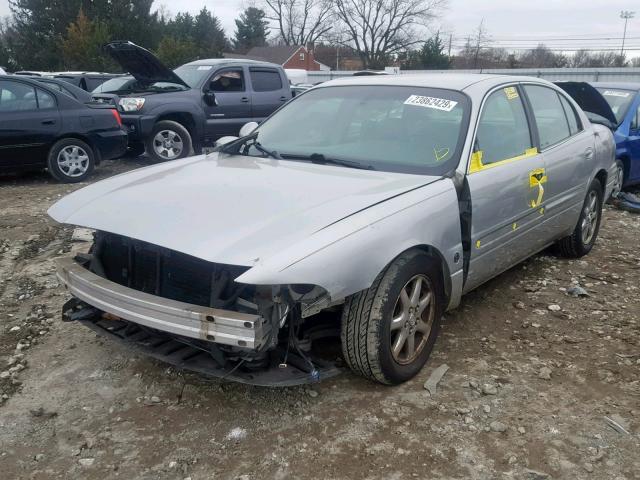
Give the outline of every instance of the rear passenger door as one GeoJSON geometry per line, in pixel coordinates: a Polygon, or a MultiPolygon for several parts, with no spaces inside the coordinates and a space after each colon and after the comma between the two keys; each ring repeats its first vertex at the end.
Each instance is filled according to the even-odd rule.
{"type": "Polygon", "coordinates": [[[55,139],[60,129],[60,119],[55,97],[41,88],[36,88],[29,83],[10,80],[0,80],[0,167],[17,167],[38,164],[44,164],[49,147],[55,139]]]}
{"type": "Polygon", "coordinates": [[[466,183],[470,200],[470,248],[468,273],[464,289],[465,293],[521,261],[545,246],[548,239],[540,236],[536,228],[541,224],[544,213],[544,191],[547,179],[544,159],[537,149],[534,133],[530,128],[531,120],[526,111],[521,89],[516,85],[508,85],[495,90],[485,97],[475,134],[474,149],[468,168],[466,183]]]}
{"type": "Polygon", "coordinates": [[[540,150],[545,160],[547,180],[545,191],[545,215],[544,234],[553,237],[569,234],[574,229],[584,202],[588,184],[594,168],[594,140],[590,131],[585,131],[573,105],[562,93],[546,86],[538,85],[524,85],[524,90],[529,101],[537,129],[540,150]]]}
{"type": "Polygon", "coordinates": [[[289,89],[286,80],[278,69],[263,67],[250,67],[249,69],[252,87],[252,115],[255,121],[261,122],[283,104],[291,99],[291,95],[286,94],[289,89]]]}
{"type": "Polygon", "coordinates": [[[216,100],[216,105],[209,105],[203,102],[206,118],[206,134],[208,138],[215,139],[227,135],[238,135],[240,128],[246,123],[251,122],[251,100],[245,72],[242,67],[232,67],[218,70],[214,73],[205,87],[205,91],[214,92],[216,100]]]}

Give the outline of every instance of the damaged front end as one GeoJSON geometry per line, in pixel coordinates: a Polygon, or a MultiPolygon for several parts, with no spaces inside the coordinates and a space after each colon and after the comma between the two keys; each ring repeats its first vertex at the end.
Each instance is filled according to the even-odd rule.
{"type": "Polygon", "coordinates": [[[315,315],[330,306],[329,296],[319,287],[303,285],[285,286],[242,285],[233,280],[247,271],[247,267],[217,264],[131,238],[98,231],[89,254],[58,260],[58,276],[74,297],[63,307],[63,320],[79,321],[101,334],[107,335],[137,348],[150,356],[188,370],[249,384],[280,386],[308,383],[337,374],[340,370],[326,357],[332,353],[318,347],[326,338],[338,335],[337,315],[315,315]]]}

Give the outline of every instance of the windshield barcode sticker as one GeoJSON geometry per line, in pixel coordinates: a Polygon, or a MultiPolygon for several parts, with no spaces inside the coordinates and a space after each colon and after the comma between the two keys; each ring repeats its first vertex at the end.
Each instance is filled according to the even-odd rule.
{"type": "Polygon", "coordinates": [[[449,112],[456,106],[458,102],[450,100],[439,98],[422,96],[416,95],[411,95],[403,104],[408,105],[418,106],[440,110],[449,112]]]}
{"type": "Polygon", "coordinates": [[[608,96],[620,97],[625,98],[629,97],[630,93],[631,92],[626,92],[618,91],[606,90],[603,95],[608,96]]]}

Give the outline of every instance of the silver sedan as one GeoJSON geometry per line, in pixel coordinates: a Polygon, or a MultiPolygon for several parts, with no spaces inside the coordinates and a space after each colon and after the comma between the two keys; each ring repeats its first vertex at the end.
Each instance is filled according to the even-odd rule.
{"type": "Polygon", "coordinates": [[[241,138],[226,138],[214,153],[161,164],[108,179],[78,191],[56,203],[48,212],[56,221],[95,229],[95,242],[90,254],[60,261],[60,277],[74,297],[63,309],[66,320],[78,320],[104,334],[135,345],[157,358],[208,374],[249,383],[281,386],[314,381],[338,372],[324,343],[327,336],[339,335],[345,362],[355,373],[382,384],[398,384],[415,376],[427,361],[437,337],[443,312],[457,307],[463,294],[554,243],[562,255],[575,258],[588,254],[597,240],[603,202],[609,195],[615,178],[614,145],[611,130],[590,122],[577,103],[560,88],[538,78],[453,74],[357,77],[325,83],[296,97],[262,124],[245,126],[241,138]]]}

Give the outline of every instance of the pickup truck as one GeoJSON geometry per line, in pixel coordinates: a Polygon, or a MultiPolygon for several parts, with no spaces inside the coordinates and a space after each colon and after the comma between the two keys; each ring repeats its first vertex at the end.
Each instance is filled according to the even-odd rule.
{"type": "Polygon", "coordinates": [[[114,94],[129,136],[129,147],[136,153],[146,152],[154,160],[158,162],[182,158],[201,151],[203,147],[213,144],[218,138],[230,135],[237,135],[242,125],[251,121],[260,122],[293,97],[286,74],[280,65],[243,59],[204,59],[185,64],[172,71],[164,65],[149,51],[130,42],[117,41],[105,46],[106,50],[130,75],[128,82],[126,77],[110,82],[93,95],[98,100],[113,101],[114,94]],[[109,84],[117,85],[113,91],[106,90],[109,84]]]}

